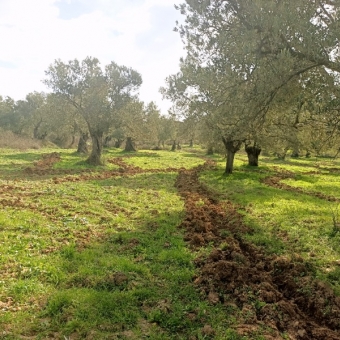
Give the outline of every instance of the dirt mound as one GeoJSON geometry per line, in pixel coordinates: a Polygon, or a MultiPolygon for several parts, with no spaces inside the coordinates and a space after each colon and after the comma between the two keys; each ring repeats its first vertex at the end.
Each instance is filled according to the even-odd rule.
{"type": "Polygon", "coordinates": [[[290,178],[294,178],[294,175],[292,174],[287,173],[283,174],[282,173],[278,173],[277,175],[264,178],[261,182],[269,186],[284,190],[296,192],[308,195],[322,199],[332,202],[336,202],[340,201],[339,199],[333,196],[322,194],[324,193],[307,191],[301,188],[293,187],[281,182],[283,179],[290,178]]]}
{"type": "Polygon", "coordinates": [[[61,160],[61,158],[60,154],[56,152],[52,152],[52,153],[42,155],[41,159],[33,163],[33,167],[28,167],[24,169],[24,172],[28,174],[40,174],[38,175],[45,174],[48,170],[52,169],[53,165],[61,160]]]}
{"type": "Polygon", "coordinates": [[[340,339],[340,298],[336,297],[329,286],[312,278],[312,272],[308,265],[297,255],[290,257],[267,256],[263,250],[245,241],[242,234],[251,231],[242,221],[242,217],[237,211],[235,206],[230,202],[221,204],[216,201],[217,195],[200,184],[198,178],[200,171],[212,167],[214,163],[210,162],[193,170],[184,170],[179,173],[176,185],[185,202],[186,216],[180,227],[187,229],[186,238],[187,242],[193,247],[198,247],[208,244],[213,244],[214,248],[209,255],[196,259],[195,263],[200,272],[194,281],[211,304],[222,303],[238,317],[238,325],[234,327],[240,335],[249,335],[259,331],[267,339],[285,339],[318,340],[323,339],[331,340],[340,339]]]}

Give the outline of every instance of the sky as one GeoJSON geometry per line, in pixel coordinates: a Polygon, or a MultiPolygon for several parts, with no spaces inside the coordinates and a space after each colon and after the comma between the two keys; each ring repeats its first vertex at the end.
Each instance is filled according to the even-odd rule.
{"type": "Polygon", "coordinates": [[[146,103],[154,100],[164,115],[171,106],[170,102],[162,99],[159,88],[165,85],[165,78],[179,70],[179,60],[185,53],[179,34],[173,31],[177,20],[184,20],[173,5],[185,2],[180,0],[0,0],[0,94],[4,97],[8,96],[16,100],[24,99],[28,93],[36,91],[50,92],[42,82],[45,77],[45,70],[57,59],[67,62],[74,59],[82,60],[88,56],[98,58],[103,67],[113,61],[120,65],[130,66],[142,75],[143,83],[140,89],[140,99],[146,103]]]}

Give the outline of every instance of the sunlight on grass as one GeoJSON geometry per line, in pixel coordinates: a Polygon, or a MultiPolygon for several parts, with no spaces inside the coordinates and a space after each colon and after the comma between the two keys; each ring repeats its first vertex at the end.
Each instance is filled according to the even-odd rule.
{"type": "Polygon", "coordinates": [[[306,190],[310,192],[319,192],[336,197],[340,199],[340,168],[339,173],[325,174],[319,174],[307,175],[301,176],[303,175],[298,175],[293,179],[287,179],[282,182],[294,187],[301,188],[306,190]]]}
{"type": "MultiPolygon", "coordinates": [[[[125,159],[126,163],[132,165],[137,166],[143,169],[160,169],[160,170],[169,168],[192,168],[200,164],[204,164],[204,160],[197,157],[201,154],[196,154],[194,155],[188,152],[184,151],[170,152],[172,151],[152,151],[144,152],[140,151],[133,156],[135,157],[127,158],[125,159]]],[[[205,154],[201,153],[202,157],[205,154]]]]}

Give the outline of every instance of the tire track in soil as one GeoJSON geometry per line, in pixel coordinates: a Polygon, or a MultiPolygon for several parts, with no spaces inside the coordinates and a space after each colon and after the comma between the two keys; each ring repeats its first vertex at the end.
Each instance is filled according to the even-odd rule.
{"type": "Polygon", "coordinates": [[[137,166],[130,165],[124,162],[124,158],[133,157],[133,155],[129,155],[122,157],[117,157],[107,160],[107,162],[119,166],[119,169],[96,171],[89,169],[76,170],[64,169],[53,169],[53,165],[61,160],[60,155],[54,152],[54,153],[43,155],[40,161],[34,163],[32,167],[28,167],[23,170],[25,175],[47,176],[52,175],[56,176],[67,175],[64,177],[53,177],[52,179],[55,184],[58,184],[68,182],[77,182],[91,180],[98,180],[121,176],[122,177],[131,176],[137,174],[177,172],[184,168],[169,167],[162,169],[143,169],[137,166]]]}
{"type": "Polygon", "coordinates": [[[287,171],[278,171],[276,175],[267,177],[262,180],[262,183],[269,186],[280,189],[299,193],[304,194],[326,200],[330,202],[340,202],[340,199],[330,195],[328,195],[318,192],[307,191],[301,188],[291,186],[281,182],[283,180],[288,178],[293,179],[294,179],[295,175],[294,173],[287,171]]]}
{"type": "MultiPolygon", "coordinates": [[[[90,170],[81,170],[74,171],[70,170],[56,169],[52,168],[54,164],[61,161],[60,153],[55,152],[47,154],[43,154],[39,160],[34,162],[33,166],[25,168],[23,171],[26,177],[30,176],[61,175],[68,175],[64,177],[53,177],[52,180],[54,184],[70,182],[77,182],[108,179],[116,177],[129,177],[137,174],[178,172],[181,168],[176,168],[170,167],[163,169],[144,169],[125,163],[123,159],[130,156],[120,157],[115,157],[107,161],[120,167],[116,170],[108,170],[94,173],[90,170]]],[[[40,213],[50,221],[55,222],[60,220],[60,216],[66,215],[59,213],[58,207],[44,207],[39,204],[29,200],[36,199],[40,196],[45,195],[44,191],[31,193],[28,189],[21,185],[18,183],[14,185],[3,185],[0,189],[0,208],[9,207],[15,209],[26,209],[31,211],[40,213]]],[[[86,246],[93,238],[100,238],[104,226],[99,229],[101,230],[89,228],[80,231],[68,229],[64,229],[64,233],[70,237],[77,239],[79,249],[86,246]]],[[[58,246],[51,246],[41,251],[46,254],[56,251],[67,241],[66,237],[58,246]]],[[[124,212],[121,207],[114,207],[114,213],[120,212],[124,212]]],[[[63,210],[67,208],[67,202],[62,206],[63,210]]],[[[91,215],[96,215],[93,211],[91,215]]]]}
{"type": "Polygon", "coordinates": [[[186,230],[185,239],[191,247],[196,248],[209,244],[213,244],[214,248],[208,256],[196,258],[195,264],[198,269],[198,274],[194,282],[211,304],[223,303],[230,314],[231,309],[237,314],[238,323],[234,328],[238,334],[248,336],[257,332],[264,335],[265,339],[286,339],[285,335],[294,340],[340,340],[340,298],[335,296],[331,288],[325,283],[313,279],[311,270],[298,254],[289,258],[285,256],[267,255],[262,250],[247,242],[243,239],[242,234],[251,231],[242,221],[242,217],[231,202],[221,203],[217,202],[217,195],[209,190],[199,182],[199,172],[214,167],[214,162],[209,162],[192,170],[181,170],[175,184],[185,203],[186,215],[180,226],[186,230]],[[229,233],[228,237],[221,236],[229,233]]]}

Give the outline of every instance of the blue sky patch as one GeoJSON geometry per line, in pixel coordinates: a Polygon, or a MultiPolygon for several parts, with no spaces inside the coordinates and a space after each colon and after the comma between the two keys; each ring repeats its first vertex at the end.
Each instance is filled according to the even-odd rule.
{"type": "Polygon", "coordinates": [[[14,63],[8,61],[2,60],[0,60],[0,67],[3,68],[8,68],[13,69],[17,67],[14,63]]]}
{"type": "MultiPolygon", "coordinates": [[[[59,10],[59,16],[61,19],[68,20],[74,19],[79,17],[79,16],[93,12],[96,8],[96,6],[91,6],[91,2],[78,1],[80,0],[70,1],[63,0],[61,1],[56,3],[55,5],[59,10]]],[[[92,3],[95,4],[95,2],[92,3]]]]}

